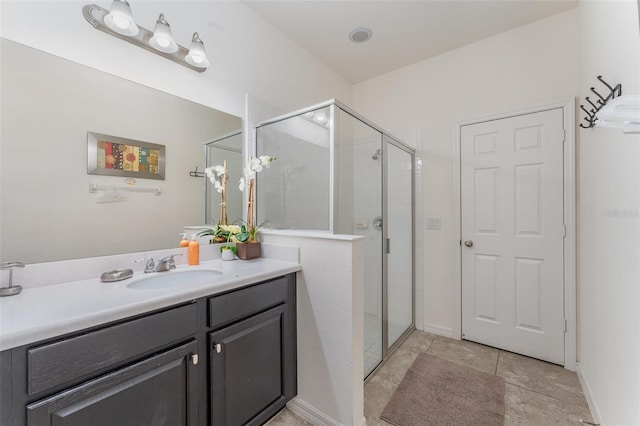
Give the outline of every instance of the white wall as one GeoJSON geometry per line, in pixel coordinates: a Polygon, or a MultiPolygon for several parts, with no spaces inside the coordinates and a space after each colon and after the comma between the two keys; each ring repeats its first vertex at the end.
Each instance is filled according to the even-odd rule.
{"type": "MultiPolygon", "coordinates": [[[[295,109],[334,97],[350,102],[351,86],[342,78],[285,36],[239,1],[132,1],[132,12],[138,24],[152,30],[159,13],[163,12],[171,27],[178,44],[188,47],[193,32],[198,31],[205,44],[211,65],[208,70],[200,74],[133,45],[94,29],[82,16],[82,7],[93,2],[84,0],[14,1],[3,0],[0,4],[0,35],[5,38],[117,75],[238,116],[244,116],[246,92],[287,110],[295,109]]],[[[95,1],[94,3],[109,9],[111,1],[95,1]]]]}
{"type": "Polygon", "coordinates": [[[441,217],[442,231],[417,230],[416,238],[424,231],[424,255],[416,260],[423,265],[424,279],[424,323],[426,329],[443,334],[453,334],[452,279],[453,267],[451,254],[454,246],[453,211],[453,132],[456,121],[502,112],[548,101],[577,95],[578,28],[576,9],[531,24],[354,85],[353,100],[355,109],[383,127],[419,147],[422,143],[423,207],[424,217],[441,217]],[[403,135],[417,135],[414,140],[403,135]]]}
{"type": "MultiPolygon", "coordinates": [[[[597,128],[579,130],[579,185],[580,189],[579,212],[579,338],[580,359],[579,370],[597,422],[606,425],[627,425],[640,423],[640,163],[640,135],[624,135],[619,129],[597,128]]],[[[593,86],[601,93],[603,86],[595,79],[598,74],[612,84],[622,83],[622,94],[640,94],[640,41],[637,1],[604,2],[587,0],[581,2],[579,9],[581,53],[580,86],[580,103],[585,103],[584,97],[590,95],[589,88],[593,86]]],[[[585,113],[579,112],[578,116],[581,120],[585,113]]]]}
{"type": "Polygon", "coordinates": [[[298,395],[287,405],[290,409],[314,425],[364,425],[363,349],[364,245],[363,237],[324,234],[312,231],[269,231],[264,233],[263,240],[270,244],[298,246],[300,250],[300,263],[303,269],[297,276],[298,378],[298,395]]]}

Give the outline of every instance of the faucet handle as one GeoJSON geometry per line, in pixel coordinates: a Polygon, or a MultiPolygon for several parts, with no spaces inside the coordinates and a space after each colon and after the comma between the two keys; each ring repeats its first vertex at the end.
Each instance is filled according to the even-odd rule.
{"type": "Polygon", "coordinates": [[[156,272],[156,268],[154,259],[151,257],[147,258],[143,258],[135,261],[135,263],[138,263],[146,260],[145,268],[144,273],[149,273],[156,272]]]}
{"type": "Polygon", "coordinates": [[[176,269],[176,266],[174,258],[176,256],[182,256],[182,253],[178,253],[176,254],[172,254],[167,256],[163,258],[159,261],[159,264],[164,263],[166,262],[168,265],[168,269],[176,269]]]}

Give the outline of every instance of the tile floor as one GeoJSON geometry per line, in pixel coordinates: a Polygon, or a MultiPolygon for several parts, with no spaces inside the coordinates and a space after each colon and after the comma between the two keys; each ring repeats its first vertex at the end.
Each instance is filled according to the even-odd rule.
{"type": "MultiPolygon", "coordinates": [[[[364,410],[368,426],[385,426],[390,424],[378,418],[419,352],[423,352],[482,371],[501,376],[505,378],[505,425],[580,425],[580,418],[588,422],[593,422],[576,374],[556,365],[551,364],[467,341],[458,341],[419,331],[415,331],[398,349],[381,369],[365,385],[364,410]]],[[[311,425],[285,408],[269,422],[269,426],[305,426],[311,425]]]]}

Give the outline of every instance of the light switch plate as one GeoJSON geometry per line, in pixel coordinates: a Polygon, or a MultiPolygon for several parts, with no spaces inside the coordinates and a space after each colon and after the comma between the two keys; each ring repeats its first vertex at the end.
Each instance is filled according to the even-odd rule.
{"type": "Polygon", "coordinates": [[[441,218],[439,217],[428,217],[427,220],[427,230],[440,230],[441,228],[441,218]]]}

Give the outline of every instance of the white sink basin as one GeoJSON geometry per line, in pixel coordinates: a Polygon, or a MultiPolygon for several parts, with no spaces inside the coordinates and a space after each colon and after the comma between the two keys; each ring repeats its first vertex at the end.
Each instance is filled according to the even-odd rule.
{"type": "Polygon", "coordinates": [[[201,269],[197,270],[183,270],[154,273],[135,280],[128,284],[127,287],[133,289],[162,289],[190,285],[198,285],[211,283],[222,276],[222,272],[218,270],[208,269],[206,270],[201,269]]]}

